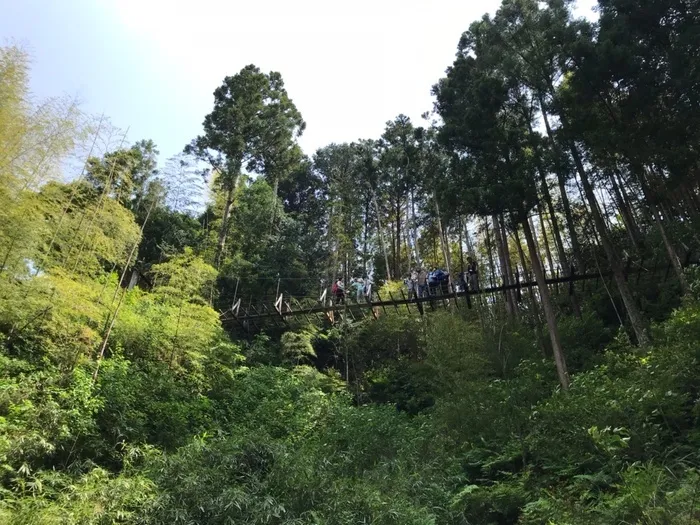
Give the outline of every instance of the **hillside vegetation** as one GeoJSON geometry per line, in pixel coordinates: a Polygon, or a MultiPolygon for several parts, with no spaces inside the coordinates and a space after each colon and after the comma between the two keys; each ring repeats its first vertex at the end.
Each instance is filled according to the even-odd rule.
{"type": "Polygon", "coordinates": [[[213,109],[183,153],[159,164],[157,144],[151,140],[132,142],[106,118],[89,116],[70,98],[37,99],[29,95],[30,60],[23,48],[0,47],[0,524],[553,525],[623,524],[700,525],[700,31],[698,0],[599,0],[599,22],[575,19],[565,0],[504,0],[499,10],[464,29],[454,62],[433,88],[435,106],[422,126],[399,114],[378,137],[325,146],[307,157],[296,142],[306,125],[278,73],[247,66],[215,88],[213,109]],[[386,294],[405,290],[404,280],[421,268],[444,268],[453,291],[471,259],[476,263],[480,288],[529,281],[537,286],[497,293],[481,293],[443,308],[381,310],[357,322],[346,316],[291,316],[283,326],[222,323],[222,314],[240,300],[244,309],[285,299],[309,307],[335,282],[366,278],[386,294]],[[554,287],[547,277],[599,276],[554,287]]]}

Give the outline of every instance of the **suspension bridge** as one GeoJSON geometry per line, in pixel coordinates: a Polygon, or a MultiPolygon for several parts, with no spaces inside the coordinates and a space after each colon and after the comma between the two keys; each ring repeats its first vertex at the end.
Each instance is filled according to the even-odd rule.
{"type": "MultiPolygon", "coordinates": [[[[516,270],[514,283],[488,286],[474,290],[452,291],[445,293],[433,293],[424,297],[408,297],[402,289],[396,296],[390,292],[372,291],[360,301],[351,301],[347,293],[343,302],[337,302],[326,287],[317,299],[305,299],[305,306],[293,296],[280,293],[274,302],[243,305],[241,298],[237,299],[229,310],[221,312],[221,321],[226,324],[233,325],[246,330],[260,330],[264,324],[287,325],[291,318],[303,317],[307,320],[326,320],[332,323],[345,319],[354,320],[369,318],[375,319],[391,310],[399,312],[404,309],[409,313],[425,314],[426,310],[451,307],[460,308],[472,308],[475,297],[484,296],[491,297],[491,302],[498,300],[498,296],[513,290],[520,302],[522,290],[537,288],[537,283],[528,274],[522,282],[516,270]]],[[[545,279],[548,289],[558,294],[563,290],[570,295],[575,294],[578,286],[584,293],[587,281],[595,281],[593,286],[602,281],[609,281],[608,287],[612,284],[613,272],[609,270],[577,274],[573,268],[564,276],[556,275],[545,279]]],[[[623,271],[626,281],[632,278],[637,285],[642,277],[667,281],[672,273],[672,266],[668,264],[644,267],[643,262],[635,265],[628,259],[623,271]]],[[[691,261],[689,253],[685,258],[683,266],[698,265],[698,260],[691,261]]]]}

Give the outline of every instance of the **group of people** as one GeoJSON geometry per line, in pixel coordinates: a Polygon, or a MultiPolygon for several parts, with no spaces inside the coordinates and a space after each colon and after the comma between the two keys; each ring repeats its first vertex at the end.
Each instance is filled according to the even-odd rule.
{"type": "MultiPolygon", "coordinates": [[[[450,284],[452,280],[449,273],[434,266],[429,272],[424,268],[415,268],[404,281],[407,286],[409,299],[450,294],[450,284]]],[[[344,304],[348,295],[355,298],[357,303],[371,299],[372,289],[372,283],[368,276],[352,278],[346,286],[342,279],[338,278],[332,285],[331,292],[337,304],[344,304]]],[[[471,257],[467,257],[467,266],[465,271],[459,273],[457,282],[452,284],[455,292],[466,291],[478,291],[479,287],[478,280],[478,269],[476,261],[471,257]]]]}
{"type": "MultiPolygon", "coordinates": [[[[430,272],[423,268],[416,268],[411,273],[404,281],[407,286],[409,298],[422,298],[430,296],[445,295],[449,293],[451,278],[448,272],[438,268],[433,267],[430,272]]],[[[466,271],[460,273],[458,277],[458,282],[454,284],[454,290],[458,292],[470,290],[473,291],[478,291],[478,269],[477,264],[472,257],[468,257],[466,271]]]]}
{"type": "MultiPolygon", "coordinates": [[[[359,304],[364,298],[371,298],[371,281],[366,275],[363,279],[358,277],[351,279],[349,283],[347,293],[351,293],[359,304]]],[[[333,284],[331,291],[336,300],[336,304],[344,304],[346,299],[346,290],[343,280],[339,278],[333,284]]]]}

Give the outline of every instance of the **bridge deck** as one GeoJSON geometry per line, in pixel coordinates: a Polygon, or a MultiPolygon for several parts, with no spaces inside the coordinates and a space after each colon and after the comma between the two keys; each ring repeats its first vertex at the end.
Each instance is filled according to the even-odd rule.
{"type": "MultiPolygon", "coordinates": [[[[410,306],[415,306],[422,315],[426,302],[432,308],[438,305],[443,305],[452,300],[459,306],[458,299],[463,298],[467,306],[471,307],[471,296],[496,294],[510,290],[519,290],[538,286],[536,281],[525,281],[507,285],[494,286],[473,290],[456,292],[419,298],[407,298],[402,294],[401,298],[382,299],[378,293],[374,292],[378,300],[363,302],[350,302],[338,304],[325,304],[324,299],[319,299],[315,305],[305,307],[298,303],[296,307],[284,302],[282,294],[271,308],[263,304],[260,310],[252,306],[245,310],[241,308],[240,301],[230,310],[222,313],[222,322],[236,322],[241,324],[269,319],[283,321],[290,317],[333,313],[337,312],[341,313],[349,311],[352,316],[353,311],[362,313],[363,310],[385,309],[388,307],[398,309],[399,306],[405,306],[410,310],[410,306]]],[[[575,274],[569,276],[546,278],[547,285],[569,284],[569,293],[574,293],[574,282],[612,277],[611,271],[593,273],[575,274]]],[[[642,268],[631,270],[627,267],[624,272],[626,276],[636,273],[655,273],[660,267],[646,269],[642,268]]]]}

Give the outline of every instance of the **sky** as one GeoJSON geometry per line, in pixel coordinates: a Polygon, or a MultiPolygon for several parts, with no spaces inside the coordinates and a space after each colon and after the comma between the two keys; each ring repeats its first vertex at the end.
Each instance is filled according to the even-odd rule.
{"type": "MultiPolygon", "coordinates": [[[[325,144],[380,137],[386,122],[402,113],[419,123],[423,113],[432,109],[431,88],[452,62],[460,35],[475,20],[497,8],[501,0],[360,0],[339,2],[326,0],[51,0],[1,0],[0,37],[4,43],[20,43],[32,55],[32,93],[38,98],[64,94],[79,98],[84,111],[97,115],[104,113],[116,125],[129,131],[128,140],[152,139],[159,147],[162,161],[182,151],[184,145],[200,133],[204,116],[211,110],[214,90],[224,78],[252,63],[264,71],[280,71],[289,94],[308,124],[299,144],[309,156],[325,144]]],[[[595,0],[579,0],[577,15],[590,17],[595,0]]]]}

